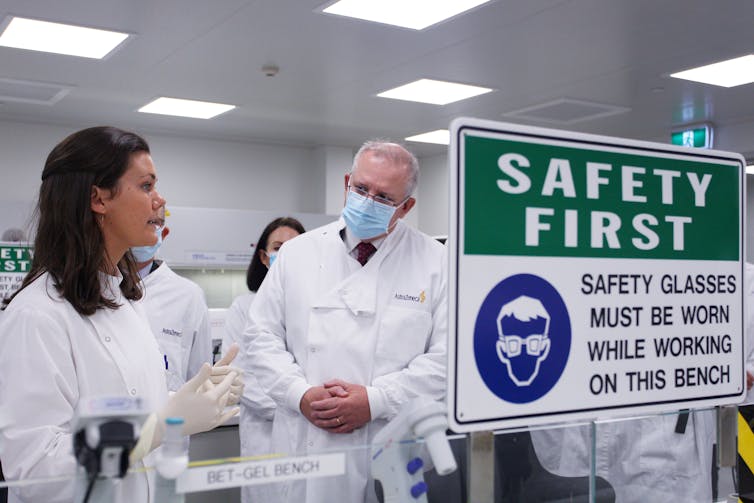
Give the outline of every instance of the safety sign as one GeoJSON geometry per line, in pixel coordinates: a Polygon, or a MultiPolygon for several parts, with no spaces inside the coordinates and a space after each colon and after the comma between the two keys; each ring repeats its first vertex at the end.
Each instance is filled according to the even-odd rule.
{"type": "Polygon", "coordinates": [[[737,154],[463,118],[451,123],[450,169],[451,217],[448,242],[450,262],[449,307],[448,411],[450,428],[463,432],[737,403],[745,394],[743,361],[744,159],[737,154]]]}
{"type": "Polygon", "coordinates": [[[12,243],[0,242],[0,301],[11,296],[20,287],[23,280],[31,266],[32,250],[31,246],[18,243],[12,243]]]}

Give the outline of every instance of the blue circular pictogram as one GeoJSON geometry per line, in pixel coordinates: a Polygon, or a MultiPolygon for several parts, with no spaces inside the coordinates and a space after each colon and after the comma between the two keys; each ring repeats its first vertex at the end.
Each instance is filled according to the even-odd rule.
{"type": "Polygon", "coordinates": [[[474,330],[474,352],[477,367],[486,386],[497,396],[506,401],[514,403],[527,403],[537,400],[551,390],[559,379],[567,363],[571,344],[571,324],[566,305],[557,290],[543,278],[532,274],[517,274],[502,280],[488,293],[478,313],[474,330]]]}

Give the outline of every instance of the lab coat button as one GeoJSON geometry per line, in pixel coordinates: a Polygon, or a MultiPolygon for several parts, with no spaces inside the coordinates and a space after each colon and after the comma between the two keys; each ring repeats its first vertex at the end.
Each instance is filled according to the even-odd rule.
{"type": "Polygon", "coordinates": [[[131,395],[134,396],[136,395],[137,391],[135,388],[132,388],[130,391],[131,395]]]}
{"type": "Polygon", "coordinates": [[[111,337],[110,336],[106,336],[105,339],[106,342],[110,342],[111,341],[111,337]]]}
{"type": "Polygon", "coordinates": [[[316,353],[316,348],[312,347],[313,348],[310,348],[311,353],[316,353]]]}
{"type": "Polygon", "coordinates": [[[311,448],[312,447],[314,446],[314,442],[313,441],[309,441],[308,444],[311,448]]]}

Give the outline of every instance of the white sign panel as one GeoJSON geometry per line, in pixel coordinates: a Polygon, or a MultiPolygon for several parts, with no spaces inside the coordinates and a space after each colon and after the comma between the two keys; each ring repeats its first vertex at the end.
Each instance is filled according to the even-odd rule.
{"type": "Polygon", "coordinates": [[[188,493],[223,489],[233,487],[331,476],[337,476],[345,474],[345,453],[340,453],[288,458],[278,458],[266,460],[227,464],[215,466],[190,468],[177,479],[176,487],[177,493],[188,493]]]}
{"type": "Polygon", "coordinates": [[[743,270],[744,161],[741,155],[460,118],[451,127],[450,317],[448,406],[450,427],[461,432],[735,403],[744,397],[743,270]]]}

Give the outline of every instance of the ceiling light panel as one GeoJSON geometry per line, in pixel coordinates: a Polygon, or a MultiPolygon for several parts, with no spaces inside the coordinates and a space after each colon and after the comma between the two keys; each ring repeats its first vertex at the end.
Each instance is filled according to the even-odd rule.
{"type": "Polygon", "coordinates": [[[754,55],[748,55],[741,57],[727,60],[712,64],[675,73],[670,75],[671,77],[709,84],[729,88],[754,82],[754,55]]]}
{"type": "Polygon", "coordinates": [[[341,0],[323,9],[325,13],[338,15],[418,30],[425,28],[467,11],[480,5],[487,3],[492,0],[341,0]]]}
{"type": "Polygon", "coordinates": [[[123,42],[130,35],[123,33],[16,17],[12,17],[0,36],[0,46],[96,59],[102,59],[123,42]]]}
{"type": "Polygon", "coordinates": [[[139,112],[192,118],[209,119],[217,116],[235,108],[233,105],[164,97],[160,97],[149,103],[138,110],[139,112]]]}
{"type": "Polygon", "coordinates": [[[493,89],[462,84],[428,79],[421,79],[413,82],[378,94],[379,97],[424,103],[440,105],[444,105],[490,92],[493,89]]]}
{"type": "Polygon", "coordinates": [[[406,141],[435,144],[448,145],[450,140],[449,130],[445,129],[440,129],[404,138],[406,141]]]}

